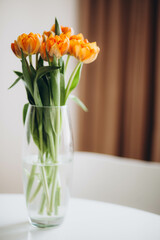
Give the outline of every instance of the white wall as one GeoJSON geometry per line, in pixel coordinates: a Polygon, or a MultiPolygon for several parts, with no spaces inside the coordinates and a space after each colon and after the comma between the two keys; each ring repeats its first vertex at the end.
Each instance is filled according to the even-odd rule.
{"type": "MultiPolygon", "coordinates": [[[[71,26],[78,31],[76,31],[77,34],[79,29],[78,22],[78,0],[47,0],[43,1],[37,0],[1,0],[0,3],[0,73],[0,192],[22,192],[21,158],[22,138],[23,133],[22,114],[23,105],[26,103],[26,98],[23,83],[18,83],[12,90],[6,90],[8,88],[16,78],[16,77],[12,70],[21,70],[21,65],[19,59],[15,57],[10,48],[10,44],[16,39],[19,34],[32,32],[37,33],[43,33],[44,30],[49,30],[54,22],[54,18],[57,17],[61,25],[66,26],[71,26]]],[[[76,115],[72,112],[73,131],[76,135],[75,123],[76,115]]]]}

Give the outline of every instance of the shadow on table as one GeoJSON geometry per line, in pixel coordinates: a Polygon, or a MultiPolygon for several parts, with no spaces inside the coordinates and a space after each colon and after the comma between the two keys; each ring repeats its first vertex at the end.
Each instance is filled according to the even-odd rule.
{"type": "Polygon", "coordinates": [[[39,240],[43,239],[48,240],[52,239],[61,240],[65,240],[63,230],[61,230],[61,227],[54,228],[50,229],[41,229],[31,226],[32,225],[28,222],[22,222],[15,224],[7,225],[3,227],[0,227],[0,240],[33,240],[37,239],[39,240]]]}

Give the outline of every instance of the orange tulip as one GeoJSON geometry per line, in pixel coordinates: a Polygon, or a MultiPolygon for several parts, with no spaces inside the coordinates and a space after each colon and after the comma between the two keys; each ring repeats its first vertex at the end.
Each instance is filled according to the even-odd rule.
{"type": "Polygon", "coordinates": [[[46,48],[48,53],[52,58],[54,54],[57,58],[63,57],[62,56],[68,52],[69,46],[69,38],[64,34],[60,34],[62,35],[57,35],[53,37],[52,35],[47,39],[46,44],[46,48]]]}
{"type": "Polygon", "coordinates": [[[84,37],[82,33],[80,33],[76,35],[72,35],[70,38],[70,40],[84,40],[84,37]]]}
{"type": "Polygon", "coordinates": [[[27,34],[23,33],[25,34],[20,35],[17,39],[17,43],[20,50],[21,48],[25,54],[36,54],[39,50],[42,40],[42,36],[39,34],[35,34],[31,33],[27,35],[27,34]]]}
{"type": "MultiPolygon", "coordinates": [[[[42,43],[39,51],[41,56],[43,60],[48,61],[47,55],[46,52],[46,42],[45,41],[43,42],[42,43]]],[[[52,57],[48,55],[50,61],[53,61],[53,57],[52,57]]]]}
{"type": "Polygon", "coordinates": [[[100,50],[101,49],[97,46],[96,42],[90,43],[89,43],[87,39],[83,40],[77,40],[74,38],[70,40],[70,45],[68,53],[73,56],[77,58],[80,61],[87,64],[93,62],[97,57],[100,50]]]}
{"type": "MultiPolygon", "coordinates": [[[[61,26],[61,30],[64,35],[65,33],[67,37],[70,38],[70,37],[73,33],[73,29],[70,27],[65,27],[61,26]]],[[[51,27],[51,31],[54,32],[55,32],[55,24],[51,27]]]]}
{"type": "Polygon", "coordinates": [[[15,39],[14,43],[11,43],[11,48],[13,52],[18,58],[22,58],[21,50],[19,48],[15,39]]]}
{"type": "Polygon", "coordinates": [[[48,31],[44,31],[43,34],[43,38],[46,42],[46,39],[52,35],[53,38],[55,35],[55,33],[51,31],[46,32],[48,31]]]}
{"type": "Polygon", "coordinates": [[[74,53],[74,49],[75,45],[81,44],[88,43],[88,40],[86,39],[84,39],[83,34],[79,33],[81,34],[71,36],[70,39],[70,45],[68,53],[69,53],[69,54],[74,56],[75,54],[74,53]]]}

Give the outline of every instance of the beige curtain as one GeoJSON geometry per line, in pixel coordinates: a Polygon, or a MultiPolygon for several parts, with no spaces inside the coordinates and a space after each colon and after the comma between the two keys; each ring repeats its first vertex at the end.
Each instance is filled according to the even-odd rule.
{"type": "Polygon", "coordinates": [[[78,117],[79,115],[79,133],[78,150],[97,152],[145,160],[160,161],[160,61],[160,1],[142,0],[80,0],[80,12],[81,30],[89,41],[96,41],[101,50],[97,60],[89,65],[84,65],[80,84],[79,85],[79,95],[89,109],[88,113],[79,110],[78,117]]]}

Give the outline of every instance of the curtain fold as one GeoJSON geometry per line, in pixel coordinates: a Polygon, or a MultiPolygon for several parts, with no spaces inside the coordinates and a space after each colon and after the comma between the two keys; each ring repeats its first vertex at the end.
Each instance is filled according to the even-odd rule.
{"type": "Polygon", "coordinates": [[[79,134],[78,132],[79,139],[77,149],[79,150],[96,152],[110,154],[132,158],[157,161],[160,161],[160,152],[159,148],[160,132],[160,68],[160,49],[159,45],[160,35],[159,31],[160,23],[160,1],[138,0],[132,0],[128,1],[122,0],[81,0],[81,20],[81,29],[85,36],[91,42],[96,41],[101,50],[97,60],[91,64],[83,67],[82,78],[79,87],[79,94],[81,98],[88,107],[89,112],[85,113],[80,110],[78,114],[79,118],[79,134]]]}
{"type": "Polygon", "coordinates": [[[153,101],[154,105],[152,130],[151,147],[151,151],[150,149],[151,155],[151,160],[158,162],[160,162],[160,1],[158,1],[157,8],[155,9],[156,13],[156,26],[155,30],[157,38],[156,36],[155,41],[155,59],[154,57],[155,63],[155,69],[154,74],[155,81],[153,95],[153,101]]]}

